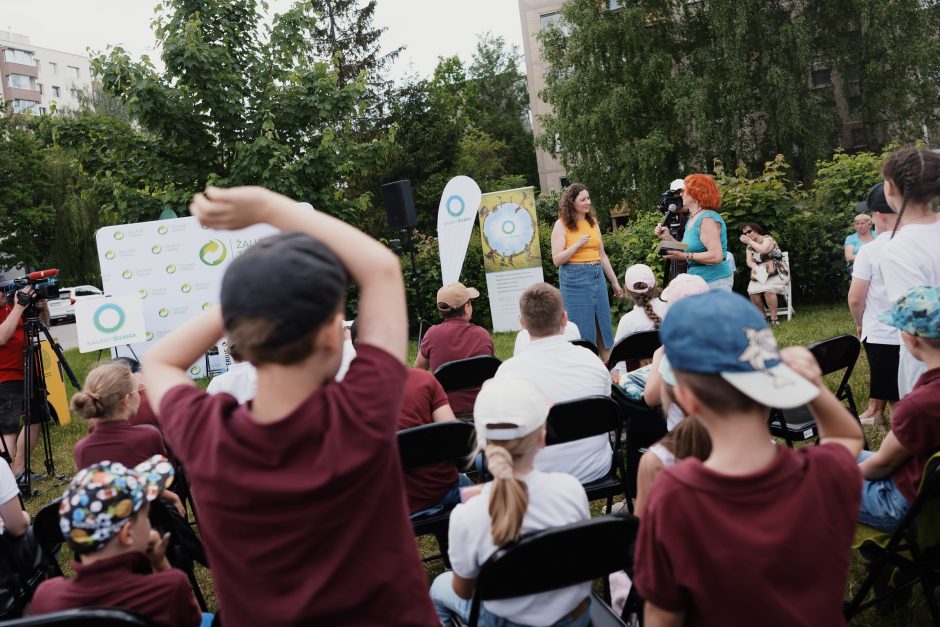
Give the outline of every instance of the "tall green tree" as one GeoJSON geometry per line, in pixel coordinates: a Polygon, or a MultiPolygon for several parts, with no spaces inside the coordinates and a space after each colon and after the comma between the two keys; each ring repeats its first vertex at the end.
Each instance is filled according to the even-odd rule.
{"type": "Polygon", "coordinates": [[[133,61],[122,48],[112,48],[93,59],[93,70],[100,75],[105,92],[120,99],[147,135],[154,137],[164,148],[172,164],[184,172],[177,184],[190,190],[207,184],[260,184],[299,199],[355,223],[369,207],[369,196],[349,186],[348,181],[374,169],[385,158],[392,136],[387,131],[366,140],[357,136],[356,121],[370,105],[362,76],[341,84],[333,63],[311,58],[309,44],[321,26],[310,2],[298,2],[265,27],[257,3],[241,0],[162,0],[153,26],[162,49],[163,71],[159,73],[147,57],[133,61]]]}

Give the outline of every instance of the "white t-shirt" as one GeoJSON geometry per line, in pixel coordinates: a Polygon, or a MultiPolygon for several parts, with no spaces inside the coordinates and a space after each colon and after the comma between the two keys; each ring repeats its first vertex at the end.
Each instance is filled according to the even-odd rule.
{"type": "MultiPolygon", "coordinates": [[[[923,285],[940,285],[940,221],[929,224],[906,224],[884,245],[880,265],[889,301],[892,304],[912,287],[923,285]]],[[[926,365],[914,357],[901,341],[898,380],[899,394],[902,398],[911,391],[920,375],[926,371],[926,365]]]]}
{"type": "MultiPolygon", "coordinates": [[[[532,380],[553,403],[569,401],[590,396],[611,396],[610,374],[600,359],[589,350],[572,344],[562,334],[533,341],[524,352],[505,361],[496,372],[495,377],[521,377],[532,380]]],[[[570,442],[549,446],[539,452],[535,460],[536,469],[546,472],[567,472],[585,483],[601,478],[610,471],[612,454],[608,437],[604,434],[570,442]]]]}
{"type": "Polygon", "coordinates": [[[344,378],[352,362],[356,355],[356,351],[351,339],[344,340],[340,367],[334,378],[335,382],[341,382],[344,378]]]}
{"type": "MultiPolygon", "coordinates": [[[[523,329],[517,333],[515,341],[513,356],[517,356],[527,348],[531,342],[531,336],[527,330],[523,329]]],[[[566,325],[563,336],[569,341],[578,340],[582,339],[578,328],[576,324],[569,320],[566,325]]]]}
{"type": "MultiPolygon", "coordinates": [[[[654,326],[652,320],[648,317],[644,308],[639,306],[635,306],[631,311],[623,315],[619,322],[615,337],[616,342],[629,335],[639,332],[653,330],[654,326]]],[[[654,312],[662,319],[665,315],[670,305],[656,297],[651,303],[654,312]]]]}
{"type": "MultiPolygon", "coordinates": [[[[534,470],[522,478],[528,488],[528,505],[522,524],[523,534],[579,522],[590,518],[586,494],[580,483],[571,476],[561,473],[548,473],[534,470]]],[[[480,567],[497,548],[492,541],[491,527],[492,523],[488,510],[492,483],[487,483],[481,493],[455,508],[450,516],[448,553],[454,573],[465,579],[474,579],[478,576],[480,567]]],[[[524,597],[483,602],[488,611],[509,621],[529,625],[551,625],[569,613],[591,593],[590,581],[577,585],[524,597]]]]}
{"type": "MultiPolygon", "coordinates": [[[[5,504],[19,495],[19,489],[14,475],[8,463],[0,457],[0,505],[5,504]]],[[[5,522],[0,518],[0,534],[4,533],[5,529],[5,522]]]]}
{"type": "Polygon", "coordinates": [[[257,382],[256,368],[250,363],[246,361],[232,364],[227,372],[213,378],[206,387],[209,394],[227,393],[235,397],[240,405],[254,399],[256,394],[257,382]]]}
{"type": "Polygon", "coordinates": [[[880,268],[880,263],[885,245],[890,238],[890,232],[879,234],[876,239],[859,249],[858,253],[854,262],[852,277],[869,282],[862,322],[862,339],[874,344],[898,345],[900,341],[898,330],[878,320],[878,315],[883,312],[888,311],[891,307],[880,268]]]}

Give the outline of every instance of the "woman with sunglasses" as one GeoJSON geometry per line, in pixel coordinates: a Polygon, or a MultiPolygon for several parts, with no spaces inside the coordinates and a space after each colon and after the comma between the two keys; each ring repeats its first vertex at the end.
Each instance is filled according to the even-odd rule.
{"type": "Polygon", "coordinates": [[[746,245],[746,262],[751,271],[751,276],[747,294],[756,307],[764,313],[765,307],[769,312],[769,320],[772,325],[779,324],[777,309],[778,305],[778,295],[783,294],[789,281],[789,269],[783,259],[781,250],[773,238],[766,233],[761,226],[755,223],[748,223],[743,227],[740,241],[746,245]]]}

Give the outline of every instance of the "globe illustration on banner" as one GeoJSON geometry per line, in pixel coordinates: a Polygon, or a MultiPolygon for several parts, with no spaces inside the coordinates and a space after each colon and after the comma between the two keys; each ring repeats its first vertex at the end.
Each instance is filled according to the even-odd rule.
{"type": "Polygon", "coordinates": [[[506,258],[525,252],[526,247],[532,240],[535,228],[531,215],[526,209],[514,202],[507,202],[496,206],[485,218],[483,230],[490,248],[506,258]]]}

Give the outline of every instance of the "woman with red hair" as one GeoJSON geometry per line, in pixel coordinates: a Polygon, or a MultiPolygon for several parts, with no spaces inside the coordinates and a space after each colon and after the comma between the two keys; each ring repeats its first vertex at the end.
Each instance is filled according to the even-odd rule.
{"type": "MultiPolygon", "coordinates": [[[[717,185],[712,177],[704,174],[691,174],[684,179],[684,188],[682,192],[682,206],[679,211],[688,215],[682,242],[689,245],[685,251],[671,251],[663,256],[672,261],[686,261],[689,274],[701,276],[712,289],[732,290],[733,280],[732,268],[726,259],[728,250],[726,226],[721,216],[715,210],[721,205],[721,197],[717,185]]],[[[656,226],[656,235],[662,240],[675,241],[665,226],[656,226]]]]}

